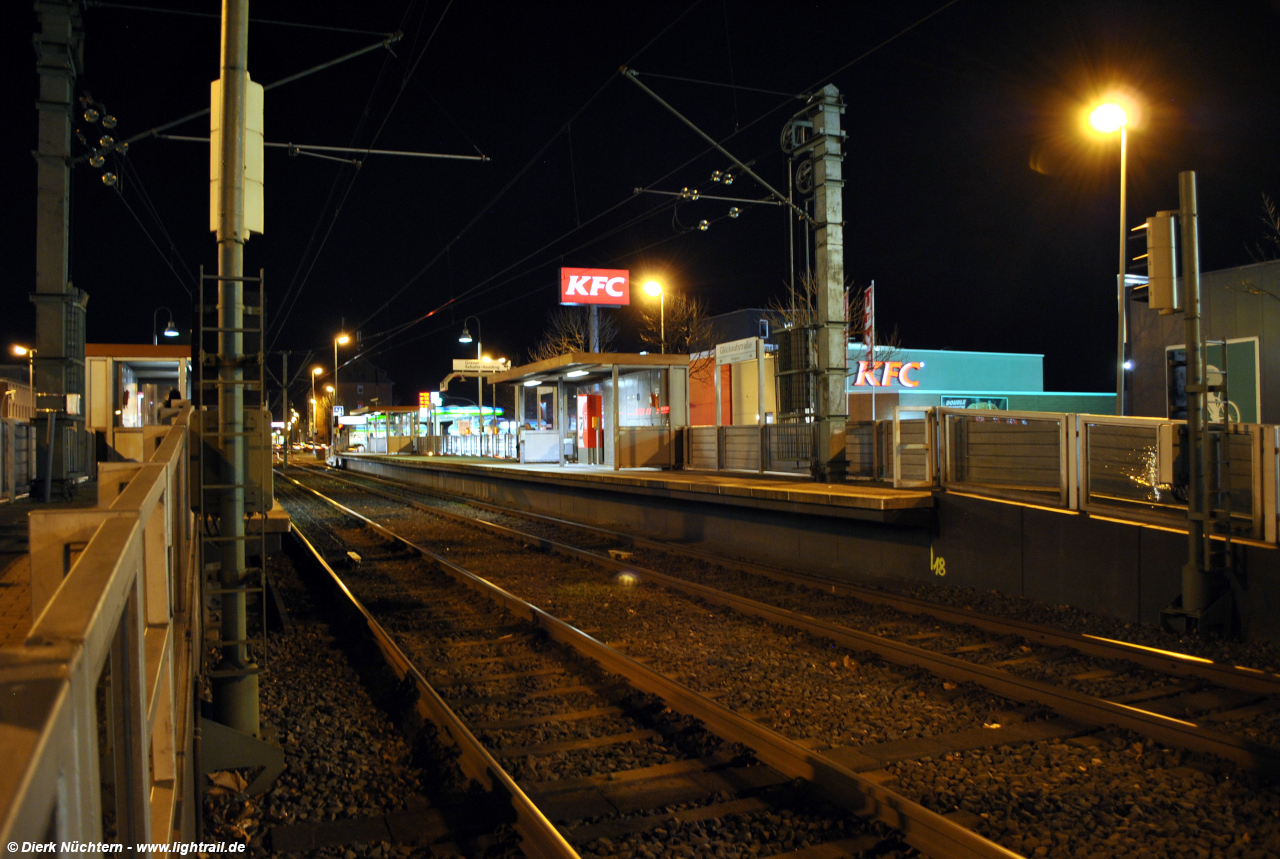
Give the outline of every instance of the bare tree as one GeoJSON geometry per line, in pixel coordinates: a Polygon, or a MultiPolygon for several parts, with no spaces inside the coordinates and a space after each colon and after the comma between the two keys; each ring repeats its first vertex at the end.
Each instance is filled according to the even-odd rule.
{"type": "MultiPolygon", "coordinates": [[[[559,307],[548,314],[548,322],[538,342],[529,351],[529,362],[544,360],[572,352],[590,352],[589,307],[559,307]]],[[[610,350],[617,338],[619,331],[617,320],[609,313],[601,312],[599,316],[599,341],[601,350],[606,352],[610,350]]]]}
{"type": "Polygon", "coordinates": [[[664,348],[663,330],[665,330],[665,352],[690,355],[690,376],[704,382],[713,379],[715,336],[709,321],[705,301],[677,294],[666,296],[665,307],[648,302],[640,308],[639,336],[642,342],[653,351],[664,348]]]}
{"type": "MultiPolygon", "coordinates": [[[[1273,199],[1265,193],[1262,196],[1262,212],[1260,219],[1264,225],[1263,235],[1247,248],[1251,257],[1256,262],[1265,262],[1280,258],[1280,214],[1273,199]]],[[[1230,291],[1267,297],[1280,301],[1279,295],[1247,278],[1243,278],[1236,282],[1224,284],[1224,288],[1230,291]]]]}
{"type": "Polygon", "coordinates": [[[1257,262],[1263,262],[1280,258],[1280,214],[1273,199],[1265,193],[1262,196],[1262,212],[1260,219],[1264,225],[1263,235],[1255,242],[1250,252],[1251,257],[1257,262]]]}
{"type": "MultiPolygon", "coordinates": [[[[773,298],[768,308],[771,328],[797,328],[812,327],[818,323],[817,313],[819,284],[811,272],[803,274],[794,289],[789,287],[785,298],[773,298]]],[[[861,340],[866,334],[861,328],[864,311],[864,291],[860,289],[854,290],[851,283],[843,289],[846,325],[846,333],[861,340]]],[[[894,360],[900,354],[902,349],[898,330],[896,324],[891,332],[872,331],[876,348],[876,361],[894,360]]]]}

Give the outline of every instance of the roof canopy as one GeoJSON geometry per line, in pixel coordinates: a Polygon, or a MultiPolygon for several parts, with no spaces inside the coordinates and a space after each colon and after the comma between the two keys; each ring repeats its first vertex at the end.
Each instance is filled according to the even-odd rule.
{"type": "Polygon", "coordinates": [[[520,383],[535,381],[553,383],[561,379],[580,384],[590,383],[611,376],[614,367],[631,370],[649,368],[656,369],[689,366],[689,356],[682,354],[651,354],[574,352],[508,370],[490,377],[492,384],[507,382],[520,383]]]}

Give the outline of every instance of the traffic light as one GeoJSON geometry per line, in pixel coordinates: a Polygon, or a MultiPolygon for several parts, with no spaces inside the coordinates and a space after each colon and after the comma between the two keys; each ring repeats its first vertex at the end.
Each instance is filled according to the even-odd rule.
{"type": "Polygon", "coordinates": [[[1148,300],[1150,308],[1159,311],[1161,315],[1168,315],[1182,310],[1177,290],[1176,239],[1174,211],[1162,211],[1147,219],[1146,228],[1148,283],[1148,300]]]}

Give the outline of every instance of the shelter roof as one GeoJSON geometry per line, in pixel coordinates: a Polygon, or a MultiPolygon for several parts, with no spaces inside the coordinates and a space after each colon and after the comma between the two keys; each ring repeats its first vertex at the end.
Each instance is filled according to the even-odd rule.
{"type": "Polygon", "coordinates": [[[561,379],[581,383],[589,382],[611,374],[615,365],[619,370],[652,369],[689,366],[689,355],[679,354],[596,353],[573,352],[507,370],[489,378],[493,384],[508,382],[521,383],[535,380],[551,382],[561,379]]]}

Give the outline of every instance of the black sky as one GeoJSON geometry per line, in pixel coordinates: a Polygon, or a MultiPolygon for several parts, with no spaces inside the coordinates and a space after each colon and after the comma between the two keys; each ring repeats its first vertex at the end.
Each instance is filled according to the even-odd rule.
{"type": "MultiPolygon", "coordinates": [[[[787,221],[780,209],[759,205],[728,221],[725,204],[632,194],[634,187],[715,189],[708,176],[728,163],[616,71],[624,64],[654,76],[640,78],[778,188],[787,184],[778,131],[802,102],[771,94],[659,78],[661,74],[793,94],[832,81],[846,98],[846,273],[856,285],[877,281],[881,328],[899,327],[904,346],[1045,353],[1049,389],[1104,391],[1112,385],[1118,196],[1118,146],[1088,141],[1078,130],[1078,108],[1112,84],[1126,85],[1146,98],[1146,124],[1130,134],[1129,225],[1176,204],[1178,170],[1198,170],[1205,270],[1249,263],[1248,244],[1260,235],[1261,194],[1280,194],[1279,6],[1274,2],[957,2],[854,65],[848,64],[946,2],[778,4],[731,0],[633,4],[397,3],[251,3],[251,17],[406,34],[397,45],[267,93],[265,122],[268,141],[368,146],[391,149],[489,155],[488,164],[369,156],[361,169],[268,150],[266,234],[248,243],[247,268],[265,268],[276,349],[326,351],[341,323],[359,327],[374,361],[391,372],[401,403],[437,383],[470,348],[456,342],[464,316],[479,314],[486,353],[521,360],[554,305],[559,265],[616,267],[663,274],[672,289],[705,298],[714,313],[769,303],[787,279],[787,221]],[[434,310],[438,313],[388,342],[377,335],[434,310]],[[681,228],[711,219],[707,232],[681,228]]],[[[216,265],[216,247],[207,227],[208,147],[146,139],[129,150],[121,195],[102,184],[97,170],[78,166],[73,181],[72,279],[89,293],[89,340],[149,342],[154,308],[168,305],[185,328],[196,267],[216,265]]],[[[118,117],[120,139],[203,107],[218,69],[218,20],[97,6],[87,9],[85,73],[79,84],[118,117]]],[[[29,339],[33,326],[35,166],[34,14],[19,1],[3,11],[7,169],[0,174],[6,204],[0,330],[4,343],[29,339]]],[[[265,84],[379,40],[377,36],[253,23],[249,56],[253,78],[265,84]]],[[[742,178],[730,190],[737,197],[765,196],[742,178]]],[[[203,119],[172,130],[177,134],[207,135],[203,119]]]]}

